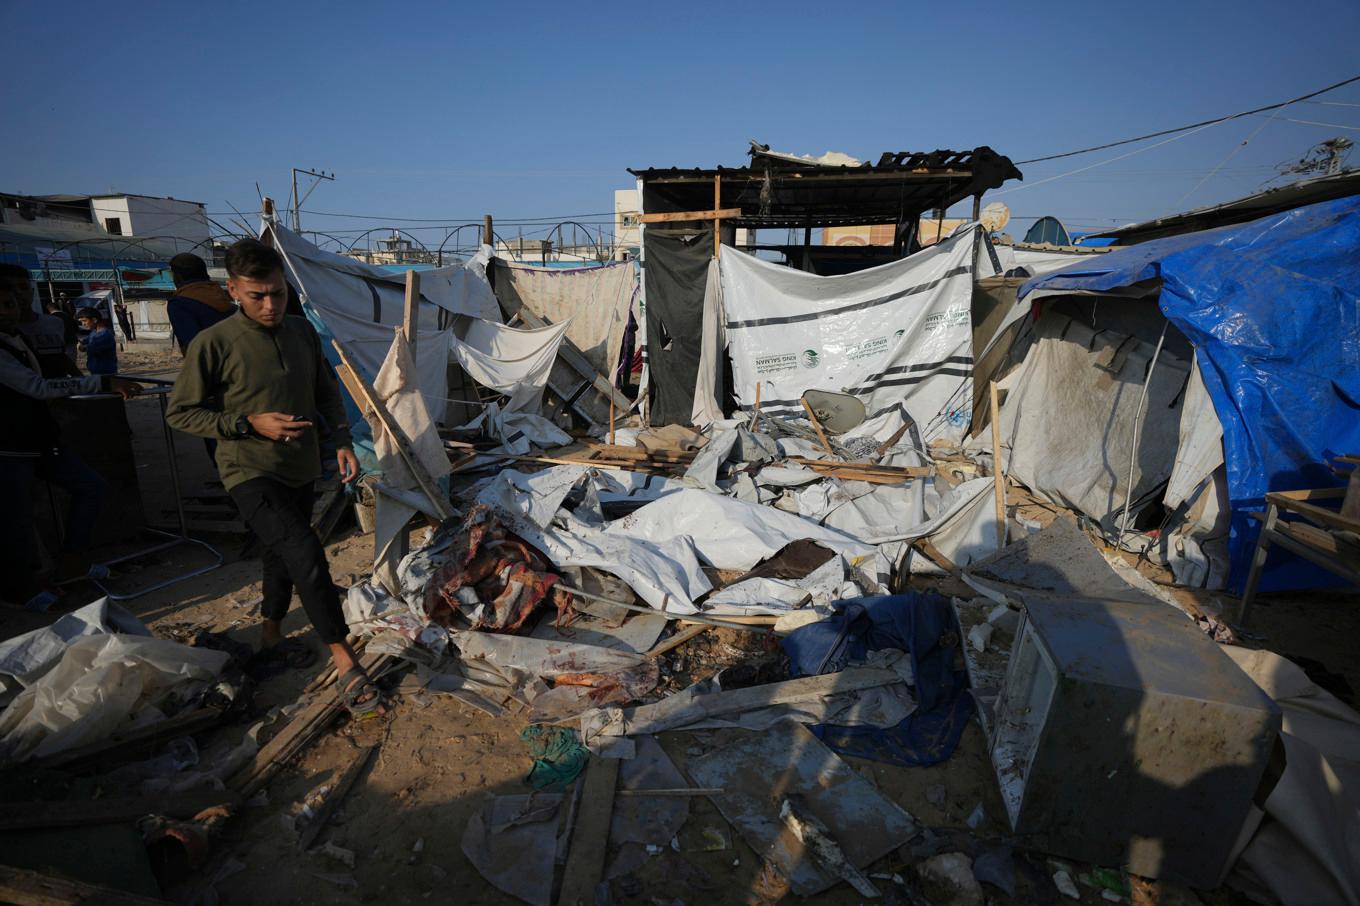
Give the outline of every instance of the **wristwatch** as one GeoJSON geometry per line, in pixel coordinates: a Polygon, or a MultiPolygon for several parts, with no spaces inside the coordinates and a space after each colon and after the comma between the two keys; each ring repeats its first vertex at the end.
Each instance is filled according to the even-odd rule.
{"type": "Polygon", "coordinates": [[[249,420],[248,416],[242,415],[235,421],[235,431],[238,438],[244,439],[252,436],[254,432],[249,420]]]}

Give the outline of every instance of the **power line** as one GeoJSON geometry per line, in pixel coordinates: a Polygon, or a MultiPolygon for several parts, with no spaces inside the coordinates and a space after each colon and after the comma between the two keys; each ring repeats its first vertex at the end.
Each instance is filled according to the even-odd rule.
{"type": "Polygon", "coordinates": [[[1155,132],[1135,137],[1081,149],[1015,162],[1019,164],[1028,164],[1070,157],[1191,130],[1195,130],[1228,121],[1273,110],[1313,98],[1347,85],[1360,81],[1360,74],[1348,79],[1292,99],[1196,123],[1155,132]]]}

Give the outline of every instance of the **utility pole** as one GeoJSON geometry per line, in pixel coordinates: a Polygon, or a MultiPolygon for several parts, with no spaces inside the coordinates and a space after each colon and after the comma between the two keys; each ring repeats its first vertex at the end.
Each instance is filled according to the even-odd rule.
{"type": "Polygon", "coordinates": [[[301,232],[300,215],[301,205],[312,192],[321,180],[333,181],[335,177],[334,173],[327,174],[326,172],[308,169],[292,168],[291,173],[292,177],[293,227],[294,232],[301,232]],[[298,191],[298,174],[314,177],[315,180],[305,195],[299,198],[298,191]]]}

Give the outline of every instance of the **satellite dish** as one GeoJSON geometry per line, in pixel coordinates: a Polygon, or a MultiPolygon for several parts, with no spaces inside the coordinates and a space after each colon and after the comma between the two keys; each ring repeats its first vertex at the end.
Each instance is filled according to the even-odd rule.
{"type": "Polygon", "coordinates": [[[991,202],[984,207],[980,213],[979,222],[990,232],[997,232],[1003,229],[1009,222],[1011,216],[1008,206],[1001,202],[991,202]]]}
{"type": "Polygon", "coordinates": [[[852,429],[865,421],[867,414],[864,404],[853,395],[813,389],[804,392],[802,399],[806,401],[824,428],[834,434],[841,434],[852,429]]]}

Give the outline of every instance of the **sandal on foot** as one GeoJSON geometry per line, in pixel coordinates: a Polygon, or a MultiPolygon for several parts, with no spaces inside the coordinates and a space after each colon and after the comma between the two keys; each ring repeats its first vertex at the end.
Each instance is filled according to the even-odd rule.
{"type": "Polygon", "coordinates": [[[355,719],[366,719],[382,715],[386,701],[382,691],[360,666],[355,666],[338,678],[337,685],[338,694],[343,705],[355,719]]]}
{"type": "Polygon", "coordinates": [[[289,637],[275,644],[261,648],[253,658],[257,666],[272,666],[281,661],[286,668],[305,669],[315,664],[318,658],[317,650],[300,639],[289,637]]]}

